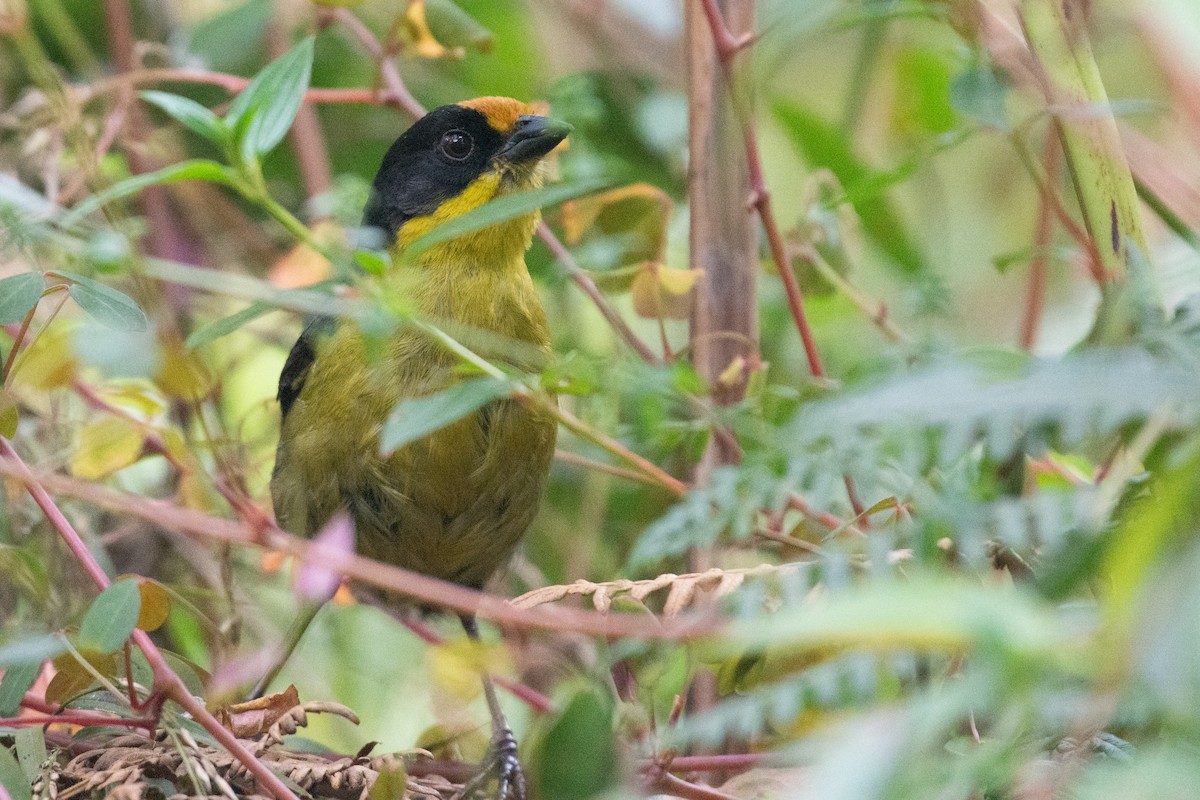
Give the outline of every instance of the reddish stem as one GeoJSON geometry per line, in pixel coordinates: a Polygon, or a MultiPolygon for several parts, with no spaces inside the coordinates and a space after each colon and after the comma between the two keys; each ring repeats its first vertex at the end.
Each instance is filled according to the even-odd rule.
{"type": "Polygon", "coordinates": [[[721,66],[727,69],[729,64],[739,51],[753,42],[754,38],[752,34],[748,34],[741,37],[735,37],[727,26],[715,0],[702,0],[701,5],[713,35],[714,43],[721,66]]]}
{"type": "MultiPolygon", "coordinates": [[[[179,677],[169,667],[158,649],[144,631],[134,630],[133,638],[152,668],[155,692],[171,699],[181,706],[255,776],[263,788],[280,800],[298,800],[283,782],[237,740],[190,692],[179,677]]],[[[15,476],[21,479],[30,495],[58,532],[66,545],[98,587],[103,589],[110,585],[110,580],[73,527],[43,487],[32,475],[7,438],[0,436],[0,456],[15,467],[15,476]]]]}
{"type": "Polygon", "coordinates": [[[606,614],[567,608],[516,608],[501,598],[291,535],[266,519],[261,530],[247,523],[231,520],[176,506],[166,502],[115,491],[54,473],[31,472],[0,436],[0,474],[9,475],[45,494],[44,487],[111,511],[144,519],[164,528],[219,541],[265,547],[326,567],[330,571],[425,602],[518,627],[565,631],[601,637],[611,636],[681,641],[712,635],[719,629],[722,620],[713,613],[691,613],[669,620],[647,619],[639,615],[606,614]]]}
{"type": "Polygon", "coordinates": [[[737,800],[737,798],[711,787],[686,781],[670,773],[664,771],[646,787],[648,792],[652,794],[668,794],[688,800],[737,800]]]}
{"type": "Polygon", "coordinates": [[[655,364],[661,363],[661,359],[636,335],[625,321],[608,302],[588,274],[580,268],[570,252],[544,222],[539,222],[537,229],[538,236],[563,266],[576,286],[587,295],[621,339],[646,363],[655,364]]]}
{"type": "MultiPolygon", "coordinates": [[[[1051,237],[1053,230],[1054,215],[1051,200],[1045,191],[1040,191],[1034,240],[1034,256],[1031,262],[1019,343],[1022,350],[1031,351],[1035,342],[1045,302],[1046,275],[1051,237]]],[[[1056,136],[1047,136],[1043,152],[1043,166],[1047,184],[1053,184],[1058,168],[1060,150],[1056,136]]]]}
{"type": "Polygon", "coordinates": [[[686,756],[678,756],[673,758],[670,764],[670,770],[681,772],[696,772],[734,770],[747,769],[762,764],[766,756],[760,753],[747,753],[743,754],[725,754],[686,756]]]}
{"type": "Polygon", "coordinates": [[[66,724],[84,726],[107,726],[137,728],[153,731],[158,723],[157,719],[131,718],[114,717],[98,714],[91,714],[84,712],[69,712],[61,714],[28,716],[6,718],[0,718],[0,727],[17,727],[37,725],[66,724]]]}
{"type": "Polygon", "coordinates": [[[47,702],[44,698],[36,695],[31,692],[26,692],[20,703],[21,707],[29,709],[45,714],[55,714],[61,709],[59,705],[47,702]]]}
{"type": "Polygon", "coordinates": [[[752,195],[751,204],[757,211],[762,222],[770,251],[785,289],[790,310],[800,335],[812,375],[822,379],[826,374],[803,304],[803,295],[788,258],[782,236],[772,210],[770,193],[766,186],[761,164],[761,159],[757,140],[752,127],[749,123],[742,123],[752,195]]]}
{"type": "Polygon", "coordinates": [[[5,360],[3,367],[2,378],[0,378],[0,383],[7,383],[8,377],[15,362],[15,358],[20,348],[27,333],[37,308],[37,303],[29,310],[23,319],[14,337],[12,347],[8,356],[5,360]]]}

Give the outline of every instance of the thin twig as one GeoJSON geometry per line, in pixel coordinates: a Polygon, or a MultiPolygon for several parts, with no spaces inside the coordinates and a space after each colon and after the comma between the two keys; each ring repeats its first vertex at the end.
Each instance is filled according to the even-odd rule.
{"type": "MultiPolygon", "coordinates": [[[[1030,263],[1028,283],[1020,332],[1019,346],[1026,351],[1031,351],[1036,341],[1038,328],[1044,307],[1050,241],[1053,231],[1054,214],[1050,201],[1044,193],[1039,192],[1039,200],[1033,246],[1033,257],[1030,263]]],[[[1060,150],[1057,137],[1048,135],[1043,150],[1043,168],[1049,183],[1056,179],[1060,150]]]]}
{"type": "Polygon", "coordinates": [[[621,339],[646,363],[657,364],[663,361],[632,330],[601,293],[592,279],[579,265],[566,247],[543,221],[539,221],[536,232],[539,237],[563,267],[572,281],[590,299],[621,339]]]}
{"type": "Polygon", "coordinates": [[[65,724],[83,726],[111,726],[137,728],[153,731],[157,725],[157,720],[151,719],[118,717],[82,712],[72,712],[60,714],[25,716],[6,718],[0,718],[0,727],[16,727],[38,725],[65,724]]]}
{"type": "Polygon", "coordinates": [[[734,91],[735,84],[732,69],[733,55],[753,41],[752,33],[736,39],[728,29],[715,0],[701,0],[703,10],[708,21],[727,88],[733,99],[735,109],[738,113],[746,156],[751,195],[747,204],[757,212],[764,229],[769,249],[786,292],[788,304],[802,341],[811,372],[815,377],[822,378],[826,375],[803,305],[803,294],[788,261],[783,239],[772,209],[770,194],[765,181],[755,126],[734,91]]]}
{"type": "Polygon", "coordinates": [[[596,471],[653,486],[661,485],[642,473],[593,460],[569,451],[558,449],[555,453],[555,458],[560,461],[584,467],[596,471]]]}
{"type": "Polygon", "coordinates": [[[687,800],[738,800],[733,796],[711,787],[686,781],[666,771],[662,771],[657,778],[646,787],[648,794],[667,794],[687,800]]]}
{"type": "Polygon", "coordinates": [[[371,559],[341,551],[319,542],[303,539],[283,531],[263,515],[256,524],[209,515],[192,509],[180,508],[168,502],[116,491],[58,474],[30,470],[5,443],[5,449],[0,448],[0,474],[11,476],[29,486],[37,486],[49,503],[48,489],[56,494],[73,497],[103,509],[147,520],[163,528],[218,541],[268,548],[316,564],[335,573],[427,603],[479,616],[511,626],[573,632],[587,635],[672,640],[687,640],[712,635],[722,623],[715,614],[681,615],[670,620],[647,619],[640,615],[609,615],[572,609],[517,609],[502,598],[371,559]]]}
{"type": "MultiPolygon", "coordinates": [[[[154,692],[172,700],[182,707],[230,753],[252,773],[264,789],[280,800],[298,800],[279,778],[256,757],[193,696],[179,677],[169,666],[156,646],[144,631],[134,630],[133,639],[145,656],[154,676],[154,692]]],[[[110,580],[72,525],[11,445],[7,438],[0,436],[0,460],[6,473],[19,480],[51,523],[79,563],[99,588],[103,589],[110,585],[110,580]]]]}
{"type": "Polygon", "coordinates": [[[852,302],[892,341],[912,345],[912,337],[895,325],[891,320],[886,302],[872,299],[839,273],[824,259],[816,248],[807,243],[794,250],[797,257],[802,259],[820,274],[823,278],[852,302]]]}

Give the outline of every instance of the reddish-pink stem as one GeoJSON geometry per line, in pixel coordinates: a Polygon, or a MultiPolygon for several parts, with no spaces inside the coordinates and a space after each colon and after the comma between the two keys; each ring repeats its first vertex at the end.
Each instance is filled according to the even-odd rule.
{"type": "MultiPolygon", "coordinates": [[[[133,638],[152,668],[155,692],[170,698],[183,708],[254,775],[263,788],[280,800],[298,800],[283,782],[237,740],[190,692],[179,677],[170,668],[158,649],[144,631],[135,630],[133,638]]],[[[0,436],[0,457],[15,467],[16,477],[21,479],[30,495],[57,531],[68,548],[99,588],[103,589],[110,585],[110,580],[73,527],[40,483],[36,480],[7,438],[0,436]]]]}
{"type": "Polygon", "coordinates": [[[743,754],[723,754],[688,756],[677,756],[670,761],[670,770],[680,772],[729,771],[745,769],[760,765],[765,760],[765,755],[760,753],[747,753],[743,754]]]}
{"type": "Polygon", "coordinates": [[[0,718],[0,727],[17,727],[37,725],[66,724],[85,726],[112,726],[119,727],[140,728],[150,731],[154,730],[157,725],[157,719],[140,719],[116,717],[82,712],[72,712],[59,714],[0,718]]]}
{"type": "MultiPolygon", "coordinates": [[[[1034,253],[1029,269],[1029,282],[1027,288],[1019,345],[1023,350],[1030,351],[1035,343],[1045,301],[1046,276],[1049,254],[1049,249],[1055,216],[1052,207],[1052,201],[1048,190],[1040,192],[1034,241],[1034,253]]],[[[1047,184],[1053,184],[1057,171],[1059,150],[1057,137],[1048,134],[1043,151],[1043,166],[1047,184]]]]}
{"type": "Polygon", "coordinates": [[[670,773],[664,771],[646,787],[649,793],[660,794],[667,794],[687,800],[737,800],[737,798],[711,787],[686,781],[670,773]]]}
{"type": "Polygon", "coordinates": [[[164,528],[229,543],[266,547],[326,567],[330,571],[425,602],[486,618],[511,626],[575,632],[587,635],[676,640],[686,640],[711,635],[719,629],[720,619],[712,614],[697,612],[666,621],[634,615],[609,614],[565,608],[516,608],[501,598],[474,590],[288,534],[265,517],[254,525],[179,507],[163,501],[117,492],[61,475],[43,472],[33,473],[17,458],[6,456],[11,449],[0,449],[0,473],[92,504],[102,508],[148,520],[164,528]]]}

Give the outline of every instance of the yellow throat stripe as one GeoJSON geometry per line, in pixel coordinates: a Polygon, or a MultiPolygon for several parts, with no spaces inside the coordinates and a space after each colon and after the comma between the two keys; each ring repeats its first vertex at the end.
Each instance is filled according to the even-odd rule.
{"type": "Polygon", "coordinates": [[[398,232],[396,243],[402,248],[406,247],[418,238],[441,224],[464,214],[483,205],[495,197],[500,183],[501,175],[495,171],[485,173],[473,181],[459,194],[445,201],[431,214],[413,218],[404,223],[398,232]]]}

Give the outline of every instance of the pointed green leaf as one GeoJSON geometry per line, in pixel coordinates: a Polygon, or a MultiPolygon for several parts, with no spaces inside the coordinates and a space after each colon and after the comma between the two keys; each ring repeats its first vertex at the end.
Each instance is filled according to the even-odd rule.
{"type": "Polygon", "coordinates": [[[148,325],[147,317],[134,300],[122,293],[104,284],[82,275],[57,270],[54,274],[71,281],[68,291],[77,304],[95,320],[105,326],[119,331],[145,331],[148,325]]]}
{"type": "Polygon", "coordinates": [[[27,781],[32,785],[41,772],[41,768],[48,756],[43,729],[38,726],[27,726],[18,730],[14,737],[15,744],[18,760],[27,781]]]}
{"type": "Polygon", "coordinates": [[[81,218],[115,200],[135,194],[149,186],[189,180],[205,180],[232,186],[235,181],[233,174],[228,168],[214,161],[201,159],[195,159],[182,162],[152,172],[134,176],[121,181],[81,202],[63,217],[62,224],[66,228],[78,222],[81,218]]]}
{"type": "Polygon", "coordinates": [[[590,180],[576,183],[561,184],[537,190],[500,197],[438,226],[417,239],[405,249],[405,257],[411,257],[436,245],[477,230],[509,220],[570,199],[594,192],[604,187],[607,183],[602,180],[590,180]]]}
{"type": "Polygon", "coordinates": [[[260,156],[270,151],[286,134],[299,109],[310,80],[313,56],[314,37],[307,37],[282,56],[266,66],[234,100],[226,117],[226,124],[238,133],[242,153],[247,156],[260,156]]]}
{"type": "Polygon", "coordinates": [[[44,660],[52,658],[66,651],[66,646],[58,634],[46,634],[38,636],[21,639],[0,645],[0,668],[8,668],[31,664],[40,665],[44,660]]]}
{"type": "Polygon", "coordinates": [[[165,92],[149,90],[141,92],[139,97],[157,107],[192,131],[215,143],[220,144],[228,138],[229,133],[223,121],[209,109],[189,98],[165,92]]]}
{"type": "Polygon", "coordinates": [[[16,275],[0,280],[0,324],[9,324],[21,321],[38,302],[45,288],[42,272],[29,272],[16,275]]]}
{"type": "Polygon", "coordinates": [[[613,706],[595,690],[585,689],[575,695],[540,742],[539,755],[535,762],[538,766],[538,784],[542,795],[560,800],[582,800],[599,796],[617,780],[618,769],[616,752],[613,742],[613,706]]]}
{"type": "Polygon", "coordinates": [[[509,393],[511,389],[507,382],[491,377],[484,377],[464,381],[443,392],[425,397],[401,401],[393,408],[384,425],[380,443],[381,453],[387,455],[407,444],[442,428],[477,410],[485,404],[509,393]]]}
{"type": "Polygon", "coordinates": [[[450,48],[471,46],[481,52],[490,52],[494,46],[495,36],[490,30],[451,0],[425,0],[425,19],[430,31],[439,43],[450,48]]]}
{"type": "Polygon", "coordinates": [[[33,685],[42,670],[42,661],[30,661],[6,668],[3,675],[0,679],[0,717],[9,717],[14,716],[24,695],[33,685]]]}
{"type": "Polygon", "coordinates": [[[140,610],[140,593],[136,581],[127,579],[114,582],[93,601],[84,618],[80,630],[80,648],[103,653],[112,653],[121,647],[135,629],[140,610]]]}
{"type": "Polygon", "coordinates": [[[18,762],[8,747],[0,745],[0,785],[7,793],[11,800],[29,800],[31,796],[31,788],[18,762]]]}
{"type": "Polygon", "coordinates": [[[188,348],[196,348],[221,338],[233,332],[254,320],[274,310],[275,306],[262,301],[257,301],[243,309],[225,317],[215,320],[192,332],[187,339],[186,344],[188,348]]]}

